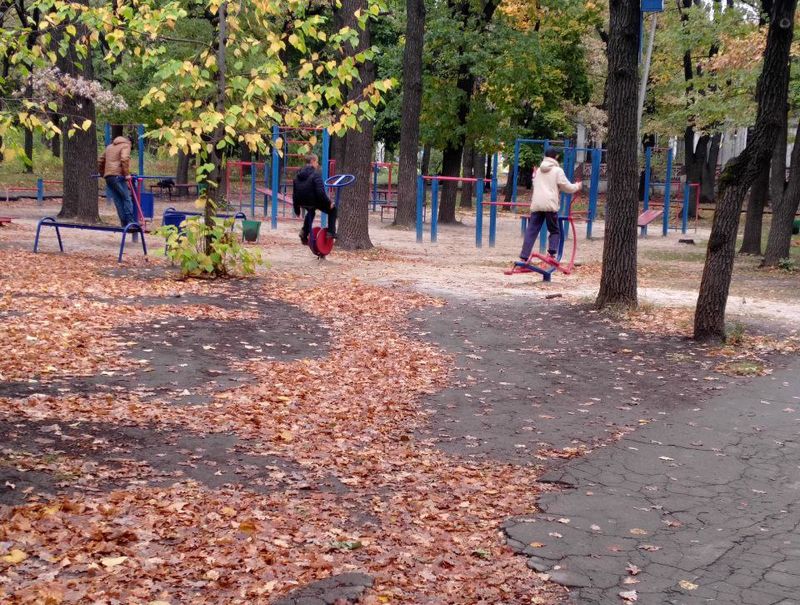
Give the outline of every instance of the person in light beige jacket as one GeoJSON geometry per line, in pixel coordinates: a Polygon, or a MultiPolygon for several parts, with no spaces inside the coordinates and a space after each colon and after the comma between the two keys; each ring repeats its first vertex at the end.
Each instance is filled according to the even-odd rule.
{"type": "Polygon", "coordinates": [[[523,261],[527,262],[530,256],[542,226],[546,223],[549,235],[548,246],[548,255],[554,258],[557,254],[560,242],[560,233],[558,223],[558,213],[560,206],[560,193],[574,193],[580,190],[582,186],[582,182],[570,183],[558,162],[559,153],[555,148],[550,148],[545,151],[545,156],[533,180],[533,191],[531,201],[531,211],[520,256],[523,261]]]}

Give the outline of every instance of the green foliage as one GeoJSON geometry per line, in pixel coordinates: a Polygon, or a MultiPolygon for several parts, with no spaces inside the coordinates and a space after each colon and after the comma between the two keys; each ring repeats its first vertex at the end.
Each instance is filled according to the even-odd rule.
{"type": "Polygon", "coordinates": [[[786,258],[784,259],[780,259],[778,263],[778,267],[782,270],[790,273],[794,273],[800,270],[800,268],[795,260],[790,258],[786,258]]]}
{"type": "Polygon", "coordinates": [[[219,277],[238,273],[244,275],[253,274],[256,266],[263,263],[260,253],[247,248],[241,244],[238,236],[232,230],[234,219],[211,219],[211,226],[207,225],[203,217],[193,216],[187,218],[181,225],[180,229],[172,225],[162,227],[156,232],[166,238],[167,256],[171,261],[178,264],[183,275],[187,277],[219,277]]]}
{"type": "Polygon", "coordinates": [[[755,116],[754,90],[760,69],[761,50],[753,48],[760,35],[751,15],[738,3],[722,11],[720,2],[704,2],[679,10],[670,10],[660,13],[650,75],[646,113],[643,126],[649,132],[670,136],[682,134],[687,126],[693,126],[697,132],[708,133],[719,132],[729,128],[751,124],[755,116]],[[684,56],[687,52],[691,56],[692,74],[690,82],[686,81],[684,70],[684,56]]]}

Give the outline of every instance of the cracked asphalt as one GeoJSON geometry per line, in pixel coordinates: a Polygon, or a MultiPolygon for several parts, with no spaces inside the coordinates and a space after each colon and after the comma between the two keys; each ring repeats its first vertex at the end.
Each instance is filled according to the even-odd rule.
{"type": "Polygon", "coordinates": [[[697,407],[676,412],[540,478],[573,486],[540,498],[540,513],[507,521],[504,527],[509,545],[530,558],[527,565],[574,589],[573,600],[577,603],[622,603],[620,594],[635,590],[638,603],[725,603],[751,605],[800,604],[800,361],[795,360],[785,369],[720,394],[697,407]]]}
{"type": "Polygon", "coordinates": [[[556,484],[538,500],[541,512],[507,520],[503,527],[509,546],[528,557],[528,565],[571,589],[573,603],[624,603],[621,593],[638,603],[800,604],[800,360],[790,360],[788,368],[754,380],[726,377],[713,370],[720,360],[688,340],[621,330],[612,320],[585,307],[543,302],[449,301],[445,307],[416,314],[417,333],[448,349],[456,358],[454,385],[425,399],[431,414],[429,427],[420,433],[446,452],[474,459],[489,459],[531,466],[531,479],[556,484]],[[548,456],[552,451],[591,447],[583,456],[561,461],[548,456]]]}

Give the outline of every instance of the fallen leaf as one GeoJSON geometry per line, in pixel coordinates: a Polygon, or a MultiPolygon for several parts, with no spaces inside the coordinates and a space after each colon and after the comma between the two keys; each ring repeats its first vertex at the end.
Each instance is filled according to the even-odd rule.
{"type": "Polygon", "coordinates": [[[626,568],[626,569],[630,574],[635,576],[636,575],[640,573],[641,569],[637,566],[629,562],[626,568]]]}
{"type": "Polygon", "coordinates": [[[698,588],[698,584],[693,583],[687,580],[682,580],[678,583],[680,587],[686,590],[694,590],[698,588]]]}
{"type": "Polygon", "coordinates": [[[12,549],[9,554],[1,557],[0,558],[3,562],[11,564],[17,564],[27,559],[28,557],[27,553],[19,549],[12,549]]]}
{"type": "Polygon", "coordinates": [[[108,557],[101,559],[102,565],[108,568],[111,568],[120,565],[125,562],[129,558],[126,556],[121,556],[117,557],[108,557]]]}
{"type": "Polygon", "coordinates": [[[638,595],[636,590],[632,590],[628,591],[623,591],[619,592],[619,596],[623,599],[630,602],[634,602],[638,600],[638,595]]]}

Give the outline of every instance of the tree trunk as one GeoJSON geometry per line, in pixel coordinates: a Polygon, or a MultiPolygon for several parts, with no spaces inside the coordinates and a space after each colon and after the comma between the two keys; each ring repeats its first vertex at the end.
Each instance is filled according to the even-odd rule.
{"type": "MultiPolygon", "coordinates": [[[[51,152],[55,158],[61,158],[61,136],[58,134],[54,134],[49,141],[49,145],[51,152]]],[[[57,114],[51,114],[51,120],[56,127],[59,127],[60,123],[60,116],[57,114]]]]}
{"type": "MultiPolygon", "coordinates": [[[[466,147],[463,152],[462,165],[462,176],[466,178],[482,177],[482,163],[477,163],[477,169],[475,164],[476,154],[474,149],[470,147],[466,147]]],[[[472,200],[474,192],[473,182],[462,182],[460,208],[472,208],[472,200]]]]}
{"type": "Polygon", "coordinates": [[[720,192],[712,226],[694,320],[694,339],[701,341],[725,341],[725,313],[734,261],[736,239],[743,200],[756,175],[767,171],[780,129],[787,102],[789,77],[789,57],[793,33],[794,16],[797,0],[776,0],[771,15],[762,69],[757,88],[758,111],[752,138],[741,155],[727,165],[720,180],[720,192]]]}
{"type": "MultiPolygon", "coordinates": [[[[360,131],[352,130],[347,132],[346,136],[344,160],[340,172],[355,175],[356,179],[353,185],[342,190],[340,200],[337,246],[345,250],[368,249],[373,247],[369,234],[369,207],[372,171],[371,167],[373,143],[373,121],[365,119],[360,122],[360,131]]],[[[375,80],[375,65],[371,60],[359,65],[360,80],[349,90],[348,99],[358,98],[361,94],[361,87],[366,87],[375,80]]],[[[344,25],[356,29],[357,21],[354,15],[357,11],[364,12],[368,6],[366,0],[343,0],[341,9],[344,25]]],[[[353,55],[362,52],[370,47],[369,21],[365,30],[359,31],[359,39],[357,47],[353,49],[353,55]]]]}
{"type": "Polygon", "coordinates": [[[420,174],[425,175],[430,175],[431,148],[431,144],[427,144],[423,146],[423,150],[420,169],[420,174]]]}
{"type": "Polygon", "coordinates": [[[187,154],[182,151],[179,151],[177,157],[176,184],[183,185],[188,184],[189,180],[188,174],[191,162],[191,154],[187,154]]]}
{"type": "Polygon", "coordinates": [[[788,142],[788,110],[782,116],[782,122],[781,127],[772,157],[768,188],[770,204],[774,206],[774,204],[779,203],[784,194],[786,187],[786,154],[788,142]]]}
{"type": "MultiPolygon", "coordinates": [[[[456,203],[459,183],[456,181],[441,181],[440,186],[439,213],[438,220],[440,224],[456,223],[456,203]]],[[[461,168],[461,160],[463,149],[463,145],[458,145],[455,147],[448,145],[443,152],[442,168],[441,175],[449,177],[459,177],[461,168]]]]}
{"type": "MultiPolygon", "coordinates": [[[[87,98],[67,96],[63,99],[59,113],[67,117],[64,122],[66,132],[63,138],[63,154],[62,173],[63,189],[62,208],[57,217],[74,219],[83,223],[95,223],[100,221],[98,206],[98,187],[97,180],[91,176],[96,172],[98,151],[96,131],[96,115],[94,103],[87,98]],[[85,120],[91,120],[91,126],[85,131],[80,127],[85,120]],[[69,136],[69,131],[74,129],[73,135],[69,136]]],[[[59,57],[57,64],[63,73],[92,80],[94,76],[91,58],[92,51],[85,26],[78,26],[78,37],[74,38],[64,57],[59,57]],[[78,52],[79,45],[85,45],[85,55],[81,56],[78,52]]]]}
{"type": "Polygon", "coordinates": [[[772,204],[772,213],[765,255],[761,266],[777,266],[780,260],[789,258],[790,254],[793,223],[800,203],[800,123],[798,123],[795,138],[795,143],[792,151],[789,183],[783,196],[772,204]]]}
{"type": "Polygon", "coordinates": [[[24,131],[24,153],[27,160],[25,163],[24,173],[33,173],[33,134],[32,130],[26,128],[24,131]]]}
{"type": "Polygon", "coordinates": [[[719,155],[722,134],[716,133],[710,137],[705,160],[702,166],[700,184],[701,182],[701,201],[705,203],[713,203],[716,198],[716,171],[719,155]]]}
{"type": "Polygon", "coordinates": [[[637,303],[637,217],[638,213],[637,184],[638,169],[637,156],[636,108],[638,91],[638,63],[640,14],[638,0],[611,0],[608,48],[608,135],[607,164],[609,173],[603,260],[600,288],[596,303],[601,308],[615,303],[634,307],[637,303]]]}
{"type": "Polygon", "coordinates": [[[416,223],[417,164],[419,145],[420,116],[422,104],[423,84],[422,80],[425,12],[425,0],[406,0],[407,18],[403,65],[402,127],[400,138],[400,147],[397,206],[394,224],[405,226],[412,226],[416,223]]]}
{"type": "Polygon", "coordinates": [[[758,174],[750,189],[750,196],[746,216],[744,232],[742,245],[740,249],[741,254],[761,255],[761,250],[762,229],[763,223],[763,212],[769,194],[770,176],[769,171],[758,174]]]}

